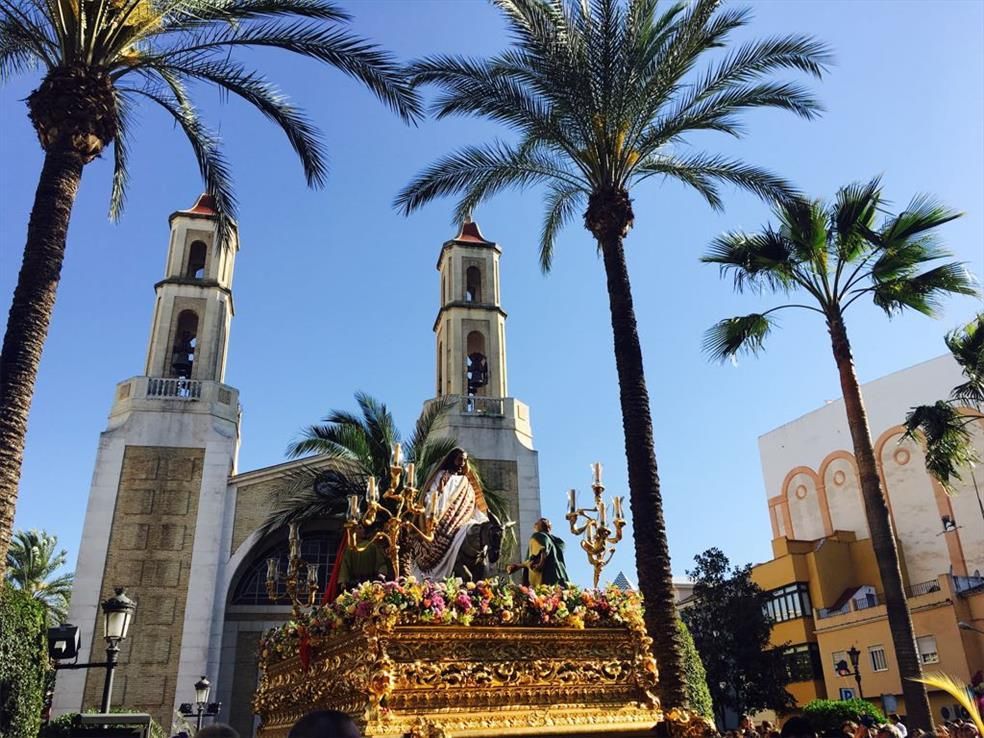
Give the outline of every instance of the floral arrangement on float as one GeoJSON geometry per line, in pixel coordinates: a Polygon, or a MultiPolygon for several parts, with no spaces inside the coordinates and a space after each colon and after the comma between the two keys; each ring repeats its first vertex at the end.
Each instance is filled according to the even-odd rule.
{"type": "Polygon", "coordinates": [[[265,662],[274,663],[299,654],[304,658],[310,639],[322,639],[359,630],[390,631],[398,625],[484,626],[489,627],[624,628],[637,632],[648,642],[644,625],[641,598],[637,593],[610,586],[605,589],[584,589],[574,586],[545,585],[537,587],[519,586],[507,580],[468,582],[455,578],[437,582],[406,577],[398,580],[367,582],[342,594],[332,603],[316,609],[267,632],[260,643],[260,655],[265,662]]]}

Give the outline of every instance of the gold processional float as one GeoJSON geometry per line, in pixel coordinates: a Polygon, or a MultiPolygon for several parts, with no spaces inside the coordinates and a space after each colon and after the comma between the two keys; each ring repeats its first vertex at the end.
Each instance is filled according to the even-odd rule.
{"type": "MultiPolygon", "coordinates": [[[[348,545],[365,550],[357,534],[385,516],[371,540],[384,543],[395,575],[394,581],[364,583],[328,605],[316,608],[317,570],[302,562],[297,525],[291,526],[286,591],[294,606],[294,620],[266,633],[260,645],[260,679],[253,705],[262,722],[262,738],[285,738],[294,722],[316,709],[342,710],[354,718],[367,738],[447,738],[515,736],[649,736],[658,723],[668,718],[672,734],[703,735],[703,722],[675,709],[664,717],[657,694],[657,671],[636,592],[596,588],[601,570],[610,559],[624,524],[621,497],[612,504],[614,538],[607,524],[600,464],[594,465],[594,509],[577,509],[575,491],[569,492],[567,520],[594,568],[595,589],[518,586],[505,579],[479,583],[418,581],[400,577],[399,540],[408,533],[430,541],[434,536],[436,504],[433,494],[421,504],[411,463],[405,471],[395,448],[389,487],[380,500],[373,478],[369,482],[366,513],[361,513],[359,497],[350,496],[347,527],[348,545]]],[[[272,597],[276,597],[277,565],[271,560],[266,581],[272,597]]]]}

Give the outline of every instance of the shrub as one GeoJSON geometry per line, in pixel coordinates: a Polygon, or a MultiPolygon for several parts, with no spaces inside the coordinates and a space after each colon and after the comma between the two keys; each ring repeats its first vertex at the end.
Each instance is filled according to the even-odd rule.
{"type": "MultiPolygon", "coordinates": [[[[42,727],[38,738],[68,738],[78,731],[78,727],[73,731],[75,720],[79,713],[66,713],[51,721],[42,727]]],[[[152,719],[150,723],[150,729],[149,734],[150,738],[167,738],[167,734],[159,724],[152,719]]],[[[133,713],[138,711],[125,707],[110,707],[110,713],[133,713]]],[[[88,714],[97,710],[86,710],[88,714]]]]}
{"type": "Polygon", "coordinates": [[[850,700],[813,700],[803,708],[802,713],[810,722],[812,726],[818,733],[837,732],[845,721],[850,720],[857,722],[860,715],[868,715],[877,723],[883,723],[887,721],[884,713],[874,705],[866,700],[855,698],[850,700]]]}
{"type": "Polygon", "coordinates": [[[41,721],[47,673],[49,669],[46,647],[45,612],[43,607],[28,594],[5,585],[0,590],[0,736],[32,736],[37,734],[41,721]]]}
{"type": "Polygon", "coordinates": [[[690,709],[709,720],[714,721],[713,705],[711,696],[707,683],[705,669],[688,628],[682,620],[677,619],[677,625],[681,646],[684,669],[686,677],[686,691],[690,709]]]}

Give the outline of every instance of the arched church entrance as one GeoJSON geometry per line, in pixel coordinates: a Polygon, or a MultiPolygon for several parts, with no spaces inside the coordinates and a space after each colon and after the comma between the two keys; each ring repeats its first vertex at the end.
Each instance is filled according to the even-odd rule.
{"type": "MultiPolygon", "coordinates": [[[[258,682],[258,645],[263,632],[290,619],[291,610],[282,576],[277,587],[278,601],[270,600],[266,585],[267,559],[277,558],[279,571],[286,572],[289,555],[286,531],[281,530],[255,542],[233,576],[227,593],[220,662],[218,699],[222,701],[222,719],[236,729],[243,738],[251,738],[256,735],[257,722],[253,715],[251,701],[258,682]]],[[[342,533],[341,525],[334,521],[307,523],[301,530],[301,555],[305,562],[318,565],[319,599],[322,595],[332,568],[342,533]]]]}

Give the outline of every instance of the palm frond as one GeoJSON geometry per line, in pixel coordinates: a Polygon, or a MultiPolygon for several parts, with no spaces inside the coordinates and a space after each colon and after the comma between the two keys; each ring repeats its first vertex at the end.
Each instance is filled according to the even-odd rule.
{"type": "Polygon", "coordinates": [[[923,678],[914,680],[922,683],[936,690],[944,691],[960,704],[963,709],[970,715],[976,726],[979,735],[984,735],[984,723],[979,706],[969,695],[968,690],[963,681],[959,681],[948,675],[941,673],[925,674],[923,678]]]}
{"type": "Polygon", "coordinates": [[[904,437],[918,440],[917,434],[921,434],[925,442],[926,454],[925,464],[928,471],[935,477],[948,492],[952,492],[956,480],[961,480],[959,469],[971,466],[980,460],[973,444],[973,439],[967,428],[968,418],[944,400],[934,404],[914,407],[907,415],[905,421],[906,431],[904,437]]]}
{"type": "Polygon", "coordinates": [[[546,203],[546,208],[543,225],[541,231],[539,257],[541,270],[544,274],[550,271],[553,259],[554,247],[557,235],[562,228],[575,217],[578,208],[582,206],[585,198],[583,189],[579,186],[565,185],[554,185],[550,187],[546,203]]]}
{"type": "Polygon", "coordinates": [[[775,291],[788,292],[794,284],[795,271],[799,262],[794,248],[783,235],[769,228],[757,234],[747,234],[739,232],[726,233],[715,238],[708,251],[700,260],[705,263],[719,264],[722,276],[731,273],[736,292],[748,290],[759,292],[766,288],[775,291]]]}
{"type": "Polygon", "coordinates": [[[703,343],[703,351],[712,360],[726,361],[741,352],[755,354],[762,350],[764,341],[774,325],[774,321],[765,314],[755,313],[722,320],[706,332],[703,343]]]}
{"type": "Polygon", "coordinates": [[[721,157],[699,154],[686,157],[661,156],[650,158],[636,166],[636,174],[640,180],[656,175],[662,175],[676,179],[696,189],[714,209],[720,210],[724,207],[717,188],[718,182],[727,182],[750,191],[767,200],[780,200],[794,197],[797,193],[793,185],[784,179],[761,168],[721,157]]]}
{"type": "Polygon", "coordinates": [[[406,443],[406,453],[408,460],[416,462],[418,454],[430,440],[436,429],[443,421],[456,405],[457,399],[450,397],[440,397],[428,402],[418,417],[413,430],[406,443]]]}
{"type": "Polygon", "coordinates": [[[114,165],[110,202],[109,217],[111,221],[116,222],[122,214],[126,201],[126,188],[129,180],[128,167],[128,160],[130,129],[132,122],[131,106],[128,96],[119,90],[115,90],[115,94],[117,109],[118,125],[117,134],[113,141],[114,165]]]}
{"type": "Polygon", "coordinates": [[[878,240],[883,248],[894,248],[914,237],[935,229],[942,225],[962,216],[962,213],[949,208],[928,195],[919,195],[912,200],[905,210],[887,222],[878,234],[878,240]]]}
{"type": "Polygon", "coordinates": [[[837,193],[830,218],[835,230],[836,254],[841,261],[853,262],[863,251],[871,246],[871,237],[874,226],[874,220],[882,200],[880,177],[876,177],[866,183],[855,183],[842,188],[837,193]]]}
{"type": "Polygon", "coordinates": [[[966,403],[980,410],[984,404],[984,313],[979,313],[976,318],[962,329],[948,333],[945,338],[945,343],[957,362],[961,365],[963,373],[968,381],[955,387],[951,394],[951,398],[956,401],[966,403]]]}
{"type": "Polygon", "coordinates": [[[65,566],[67,559],[67,551],[57,549],[57,537],[40,530],[19,530],[14,533],[6,557],[5,581],[10,585],[28,594],[43,606],[48,624],[53,626],[65,621],[67,614],[74,574],[66,573],[56,576],[56,572],[65,566]]]}
{"type": "Polygon", "coordinates": [[[962,263],[953,262],[944,264],[920,274],[879,281],[871,290],[874,303],[889,315],[900,313],[906,308],[910,308],[929,316],[936,314],[942,298],[953,294],[974,295],[978,294],[973,278],[962,263]]]}

